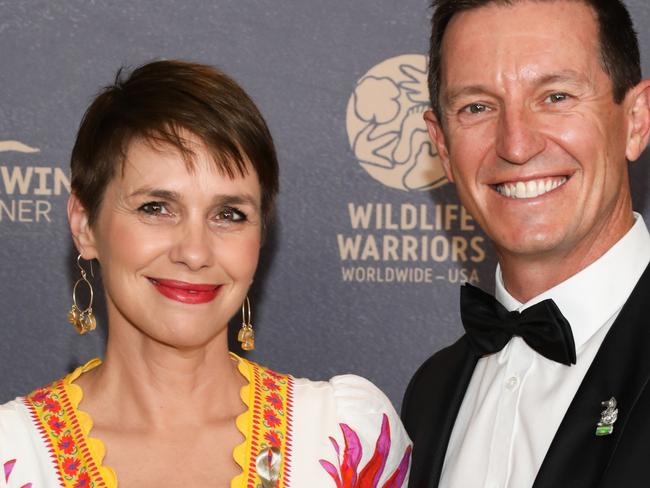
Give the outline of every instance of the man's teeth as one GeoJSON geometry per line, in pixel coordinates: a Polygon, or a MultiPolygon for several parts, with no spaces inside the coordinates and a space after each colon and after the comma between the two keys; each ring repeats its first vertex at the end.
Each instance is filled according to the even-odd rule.
{"type": "Polygon", "coordinates": [[[545,194],[562,185],[567,181],[567,177],[557,177],[553,178],[546,178],[534,180],[530,180],[526,182],[521,181],[514,183],[504,183],[496,186],[496,190],[501,194],[507,197],[516,199],[533,198],[545,194]]]}

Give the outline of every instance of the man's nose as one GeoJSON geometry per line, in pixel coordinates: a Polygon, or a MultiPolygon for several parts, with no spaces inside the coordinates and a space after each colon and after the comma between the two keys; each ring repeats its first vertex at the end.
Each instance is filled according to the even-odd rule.
{"type": "Polygon", "coordinates": [[[545,144],[545,140],[538,127],[535,115],[531,110],[525,107],[518,107],[504,109],[500,116],[497,132],[496,149],[498,155],[502,159],[512,164],[524,164],[532,159],[544,150],[545,144]]]}

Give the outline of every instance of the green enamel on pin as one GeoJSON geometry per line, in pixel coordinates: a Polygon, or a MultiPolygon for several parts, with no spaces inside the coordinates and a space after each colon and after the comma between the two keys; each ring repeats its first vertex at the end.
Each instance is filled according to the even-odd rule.
{"type": "Polygon", "coordinates": [[[616,421],[618,417],[617,401],[613,396],[610,399],[600,403],[606,409],[602,411],[600,420],[597,424],[595,435],[598,436],[612,435],[614,429],[613,425],[616,421]]]}

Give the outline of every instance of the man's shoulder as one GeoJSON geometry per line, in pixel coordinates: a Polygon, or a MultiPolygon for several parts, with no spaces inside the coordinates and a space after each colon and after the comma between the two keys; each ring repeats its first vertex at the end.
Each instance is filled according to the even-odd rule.
{"type": "Polygon", "coordinates": [[[449,375],[454,369],[463,365],[471,351],[471,347],[465,335],[463,335],[453,344],[438,351],[431,356],[420,366],[411,379],[411,383],[416,383],[423,380],[428,381],[430,377],[434,379],[449,375]]]}
{"type": "Polygon", "coordinates": [[[472,361],[473,355],[470,344],[464,335],[453,344],[435,353],[420,366],[411,379],[405,393],[402,415],[406,414],[409,404],[427,403],[433,400],[439,391],[447,389],[450,385],[459,379],[459,375],[467,366],[468,361],[472,361]]]}

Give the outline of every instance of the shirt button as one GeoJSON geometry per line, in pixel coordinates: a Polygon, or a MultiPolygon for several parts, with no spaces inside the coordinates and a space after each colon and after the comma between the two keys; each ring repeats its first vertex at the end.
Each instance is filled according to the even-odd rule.
{"type": "Polygon", "coordinates": [[[505,385],[506,389],[511,390],[513,390],[517,388],[519,384],[519,379],[517,375],[512,376],[506,380],[505,385]]]}

